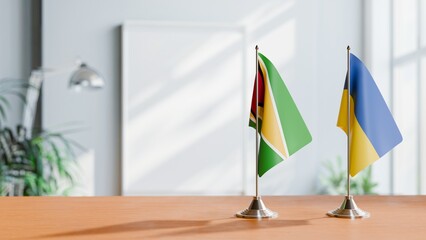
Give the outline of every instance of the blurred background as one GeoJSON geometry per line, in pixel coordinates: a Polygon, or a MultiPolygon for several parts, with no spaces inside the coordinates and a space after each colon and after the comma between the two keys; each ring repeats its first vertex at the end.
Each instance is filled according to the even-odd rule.
{"type": "Polygon", "coordinates": [[[313,137],[313,141],[298,152],[272,169],[260,179],[260,194],[267,195],[343,194],[344,190],[346,161],[346,137],[336,124],[346,69],[346,48],[349,44],[352,50],[369,68],[396,120],[404,139],[400,145],[354,179],[353,188],[356,194],[396,194],[413,195],[426,193],[426,133],[426,0],[344,0],[257,0],[211,1],[179,0],[175,1],[123,0],[0,0],[0,53],[1,167],[1,189],[3,195],[248,195],[254,194],[255,160],[254,130],[248,127],[249,107],[255,72],[255,44],[275,64],[293,97],[313,137]],[[75,85],[70,78],[87,65],[75,65],[76,59],[90,65],[90,82],[83,82],[81,92],[69,88],[75,85]],[[93,80],[103,79],[104,85],[89,90],[93,80]]]}

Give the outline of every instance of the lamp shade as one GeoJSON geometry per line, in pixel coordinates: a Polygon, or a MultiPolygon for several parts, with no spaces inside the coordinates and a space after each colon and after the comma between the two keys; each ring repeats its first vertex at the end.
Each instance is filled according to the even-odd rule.
{"type": "Polygon", "coordinates": [[[99,89],[103,87],[104,85],[104,81],[102,77],[98,74],[98,72],[88,66],[84,63],[82,63],[73,73],[70,79],[69,86],[70,88],[78,90],[82,88],[89,89],[99,89]]]}

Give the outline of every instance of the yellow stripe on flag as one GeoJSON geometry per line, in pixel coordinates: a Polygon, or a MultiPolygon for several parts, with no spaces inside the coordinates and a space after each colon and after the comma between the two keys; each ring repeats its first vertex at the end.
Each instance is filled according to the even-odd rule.
{"type": "MultiPolygon", "coordinates": [[[[269,80],[266,73],[264,79],[265,86],[264,103],[262,125],[262,134],[265,140],[272,145],[272,148],[278,150],[280,154],[286,158],[289,156],[285,149],[283,139],[281,133],[277,130],[280,129],[279,125],[278,117],[273,109],[275,109],[272,102],[273,100],[271,94],[269,90],[269,80]]],[[[265,72],[267,71],[262,64],[260,64],[262,71],[265,72]]]]}
{"type": "MultiPolygon", "coordinates": [[[[348,133],[347,128],[347,104],[347,97],[348,91],[346,88],[343,92],[340,105],[340,113],[339,111],[337,126],[341,128],[346,134],[348,133]]],[[[351,99],[350,105],[351,109],[351,112],[350,110],[351,116],[351,126],[353,126],[354,116],[354,106],[352,96],[351,99]]]]}
{"type": "MultiPolygon", "coordinates": [[[[353,99],[351,96],[351,135],[350,158],[350,175],[353,177],[359,172],[374,162],[380,158],[377,153],[369,139],[360,125],[354,114],[354,108],[353,99]]],[[[347,135],[347,97],[348,91],[345,89],[342,96],[339,113],[337,126],[340,127],[347,135]]]]}
{"type": "Polygon", "coordinates": [[[380,158],[367,136],[361,127],[359,123],[355,117],[352,127],[352,133],[350,156],[350,175],[353,177],[359,172],[380,158]]]}

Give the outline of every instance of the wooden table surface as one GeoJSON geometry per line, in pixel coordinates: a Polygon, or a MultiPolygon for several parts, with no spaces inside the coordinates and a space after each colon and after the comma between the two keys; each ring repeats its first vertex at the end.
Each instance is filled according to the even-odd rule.
{"type": "Polygon", "coordinates": [[[263,197],[265,204],[271,209],[279,213],[279,217],[271,220],[251,220],[235,218],[234,214],[239,210],[246,208],[251,201],[251,197],[13,197],[0,197],[0,239],[222,239],[388,239],[426,239],[426,196],[355,196],[358,206],[371,213],[371,218],[354,220],[331,218],[325,215],[326,211],[336,208],[344,198],[340,196],[296,196],[280,197],[263,197]]]}

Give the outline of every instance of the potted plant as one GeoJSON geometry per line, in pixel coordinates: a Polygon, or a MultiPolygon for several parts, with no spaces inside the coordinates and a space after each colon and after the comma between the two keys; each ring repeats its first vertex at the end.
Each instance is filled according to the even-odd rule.
{"type": "Polygon", "coordinates": [[[11,95],[19,98],[25,103],[25,96],[23,92],[31,86],[27,84],[18,81],[2,80],[0,83],[0,194],[4,196],[30,196],[53,195],[67,195],[75,183],[75,177],[72,169],[78,166],[75,160],[74,148],[80,146],[64,135],[65,131],[59,132],[55,132],[43,130],[30,137],[27,132],[33,129],[26,129],[22,126],[18,125],[15,130],[8,127],[4,126],[4,121],[7,117],[7,110],[10,110],[10,102],[6,95],[11,95]]]}

